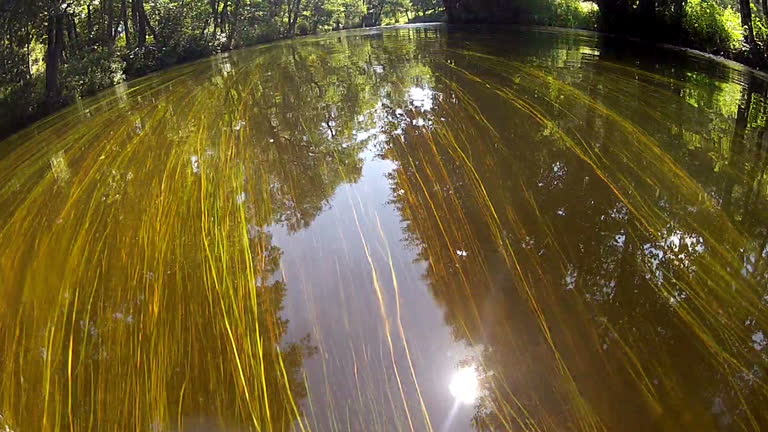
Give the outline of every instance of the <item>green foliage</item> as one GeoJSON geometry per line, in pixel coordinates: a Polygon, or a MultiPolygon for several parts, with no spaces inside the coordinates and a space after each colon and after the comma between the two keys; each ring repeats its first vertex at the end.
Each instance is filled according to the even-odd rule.
{"type": "Polygon", "coordinates": [[[764,15],[755,10],[753,5],[753,22],[756,41],[763,47],[768,47],[768,23],[767,23],[764,15]]]}
{"type": "Polygon", "coordinates": [[[442,1],[440,0],[411,0],[411,2],[414,12],[417,17],[423,17],[431,15],[442,12],[443,8],[442,1]]]}
{"type": "Polygon", "coordinates": [[[43,89],[42,76],[35,79],[27,80],[11,85],[0,88],[0,114],[0,131],[11,130],[26,122],[37,118],[38,106],[43,97],[43,89]]]}
{"type": "Polygon", "coordinates": [[[207,35],[200,31],[196,31],[195,21],[199,19],[204,21],[206,13],[185,12],[171,8],[167,8],[157,11],[157,38],[155,42],[158,60],[157,67],[162,68],[175,64],[211,55],[220,51],[221,47],[220,42],[212,35],[207,35]]]}
{"type": "Polygon", "coordinates": [[[740,49],[744,37],[739,14],[730,7],[723,7],[712,0],[688,0],[683,24],[690,39],[696,42],[700,48],[712,52],[726,53],[740,49]]]}
{"type": "Polygon", "coordinates": [[[163,67],[164,63],[161,59],[159,50],[153,46],[146,46],[132,50],[124,57],[125,67],[125,75],[131,77],[142,76],[160,69],[163,67]]]}
{"type": "Polygon", "coordinates": [[[545,5],[545,13],[547,17],[545,24],[559,27],[587,29],[595,29],[597,24],[598,12],[595,4],[579,0],[549,0],[545,5]]]}
{"type": "Polygon", "coordinates": [[[4,2],[0,0],[0,119],[0,136],[18,129],[28,120],[40,117],[64,103],[93,94],[126,78],[134,78],[177,64],[208,56],[231,49],[297,35],[384,23],[400,23],[419,13],[441,14],[441,0],[100,0],[29,0],[4,2]],[[56,59],[52,68],[47,63],[48,59],[56,59]],[[51,71],[51,79],[46,79],[46,71],[51,71]]]}
{"type": "Polygon", "coordinates": [[[446,19],[445,13],[442,11],[436,11],[438,12],[433,12],[422,15],[418,15],[408,20],[408,23],[414,24],[417,23],[428,23],[445,21],[446,19]]]}
{"type": "Polygon", "coordinates": [[[296,30],[297,34],[304,36],[309,34],[310,32],[310,28],[309,24],[305,21],[302,20],[297,23],[296,30]]]}
{"type": "Polygon", "coordinates": [[[275,22],[268,22],[263,24],[255,26],[245,26],[240,31],[240,39],[243,45],[252,45],[266,42],[278,39],[280,37],[281,31],[280,27],[275,22]]]}
{"type": "Polygon", "coordinates": [[[162,54],[165,64],[169,65],[188,61],[212,55],[220,51],[220,47],[214,42],[202,35],[193,33],[187,33],[184,38],[177,41],[173,44],[163,47],[162,54]]]}
{"type": "Polygon", "coordinates": [[[361,26],[363,17],[366,11],[366,4],[361,0],[328,0],[328,7],[332,14],[333,29],[351,28],[361,26]]]}
{"type": "Polygon", "coordinates": [[[88,47],[74,52],[62,69],[62,82],[65,95],[71,98],[90,95],[122,81],[123,77],[124,63],[111,49],[99,47],[88,47]]]}
{"type": "Polygon", "coordinates": [[[6,12],[0,18],[0,117],[16,119],[3,122],[0,135],[7,133],[6,124],[22,125],[20,118],[33,118],[41,114],[40,108],[55,109],[50,100],[69,101],[95,93],[125,78],[137,77],[180,63],[208,56],[231,49],[293,36],[372,25],[441,21],[445,19],[444,2],[455,12],[464,10],[467,19],[485,21],[517,19],[534,24],[629,33],[675,43],[685,43],[706,51],[746,59],[757,56],[759,47],[768,47],[768,26],[762,13],[753,6],[751,22],[757,43],[747,47],[736,0],[605,0],[597,1],[569,0],[398,0],[74,0],[28,0],[10,2],[6,12]],[[48,26],[58,22],[62,51],[57,57],[54,81],[44,80],[50,48],[48,26]],[[47,103],[42,100],[45,95],[53,95],[47,103]],[[616,27],[607,30],[606,23],[616,27]]]}
{"type": "Polygon", "coordinates": [[[411,4],[410,0],[388,0],[383,7],[382,24],[387,25],[394,25],[406,23],[409,20],[408,13],[411,8],[411,4]]]}

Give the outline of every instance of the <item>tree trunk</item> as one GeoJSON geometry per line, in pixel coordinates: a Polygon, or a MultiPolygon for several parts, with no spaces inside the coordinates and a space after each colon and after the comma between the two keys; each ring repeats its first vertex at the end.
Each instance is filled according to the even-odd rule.
{"type": "Polygon", "coordinates": [[[159,39],[156,30],[147,16],[143,0],[141,0],[139,13],[141,18],[143,21],[146,28],[153,37],[156,42],[159,39]]]}
{"type": "Polygon", "coordinates": [[[213,24],[213,31],[212,33],[214,38],[216,37],[219,21],[218,0],[210,0],[211,13],[213,24]]]}
{"type": "Polygon", "coordinates": [[[138,27],[139,23],[138,4],[138,0],[131,0],[131,24],[133,31],[133,33],[137,35],[136,45],[138,46],[138,27]]]}
{"type": "Polygon", "coordinates": [[[114,41],[114,13],[113,0],[107,0],[106,4],[107,12],[107,25],[105,31],[105,37],[106,41],[110,42],[110,43],[114,41]]]}
{"type": "Polygon", "coordinates": [[[130,48],[131,42],[130,44],[130,39],[129,22],[127,10],[127,0],[121,0],[121,22],[122,20],[126,48],[130,48]]]}
{"type": "Polygon", "coordinates": [[[144,18],[143,9],[143,0],[132,0],[135,8],[135,19],[136,25],[135,29],[137,34],[137,45],[140,49],[146,45],[146,35],[147,37],[146,23],[144,18]]]}
{"type": "Polygon", "coordinates": [[[746,42],[750,48],[755,48],[755,39],[753,26],[752,21],[752,16],[751,11],[750,0],[739,0],[739,10],[741,18],[741,24],[745,31],[744,37],[746,42]]]}
{"type": "Polygon", "coordinates": [[[651,28],[655,27],[656,1],[654,0],[639,0],[638,7],[638,12],[640,16],[640,19],[644,26],[651,26],[651,28]]]}
{"type": "Polygon", "coordinates": [[[289,35],[294,36],[296,32],[296,25],[300,14],[301,4],[301,0],[295,0],[294,8],[293,17],[290,23],[289,35]]]}
{"type": "Polygon", "coordinates": [[[91,8],[90,1],[87,5],[87,24],[88,38],[92,37],[93,35],[93,26],[91,8]]]}
{"type": "Polygon", "coordinates": [[[29,22],[26,26],[26,58],[25,79],[28,80],[32,77],[32,72],[31,51],[32,38],[30,35],[30,27],[29,22]]]}
{"type": "Polygon", "coordinates": [[[220,16],[220,23],[219,27],[224,31],[226,27],[226,24],[228,13],[229,0],[224,0],[223,7],[220,16]]]}
{"type": "Polygon", "coordinates": [[[286,36],[288,36],[292,34],[290,30],[290,24],[292,21],[292,6],[293,2],[292,0],[288,0],[287,8],[287,17],[288,27],[289,28],[285,29],[286,36]]]}
{"type": "Polygon", "coordinates": [[[59,72],[61,59],[63,52],[64,35],[63,22],[63,14],[57,4],[56,9],[49,12],[47,28],[46,72],[45,70],[46,94],[45,103],[47,112],[51,112],[57,107],[60,102],[61,96],[61,91],[59,83],[59,72]]]}
{"type": "Polygon", "coordinates": [[[232,15],[229,31],[227,35],[227,39],[224,48],[227,50],[232,49],[234,44],[236,40],[236,36],[238,25],[240,10],[240,6],[241,0],[234,0],[232,15]]]}
{"type": "Polygon", "coordinates": [[[69,14],[67,14],[66,19],[67,22],[66,31],[69,44],[75,43],[76,39],[76,30],[74,18],[69,14]]]}
{"type": "Polygon", "coordinates": [[[459,17],[457,16],[458,2],[457,0],[443,0],[446,15],[449,22],[459,22],[459,17]]]}
{"type": "MultiPolygon", "coordinates": [[[[672,30],[678,33],[678,41],[682,32],[683,26],[683,22],[685,11],[686,0],[674,0],[673,3],[672,30]]],[[[768,0],[762,0],[767,2],[768,0]]]]}
{"type": "Polygon", "coordinates": [[[597,0],[599,12],[599,26],[600,30],[608,32],[622,32],[627,21],[628,11],[624,1],[618,0],[597,0]]]}

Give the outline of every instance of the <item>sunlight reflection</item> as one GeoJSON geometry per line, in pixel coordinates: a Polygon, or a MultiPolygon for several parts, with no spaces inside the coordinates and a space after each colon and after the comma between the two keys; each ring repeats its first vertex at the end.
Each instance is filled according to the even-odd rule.
{"type": "Polygon", "coordinates": [[[409,97],[413,106],[420,108],[423,111],[428,111],[432,109],[433,105],[433,97],[434,93],[431,89],[426,89],[414,86],[409,89],[409,97]]]}
{"type": "Polygon", "coordinates": [[[466,366],[458,370],[452,377],[449,386],[449,390],[452,396],[458,401],[467,404],[471,404],[475,402],[479,394],[479,383],[477,371],[474,366],[466,366]]]}

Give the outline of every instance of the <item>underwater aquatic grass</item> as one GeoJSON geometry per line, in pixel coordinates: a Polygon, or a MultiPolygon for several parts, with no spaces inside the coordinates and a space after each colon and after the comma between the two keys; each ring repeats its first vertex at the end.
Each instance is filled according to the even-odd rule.
{"type": "Polygon", "coordinates": [[[768,398],[757,329],[767,329],[759,214],[766,201],[764,160],[732,151],[757,140],[764,96],[745,87],[725,111],[720,87],[596,58],[586,41],[553,34],[528,42],[539,50],[522,58],[511,57],[483,38],[457,42],[430,26],[287,42],[201,62],[147,78],[63,112],[12,138],[0,163],[0,425],[15,430],[127,430],[205,428],[268,430],[437,430],[456,425],[447,382],[434,382],[446,351],[466,348],[467,357],[449,366],[477,369],[481,387],[472,424],[480,430],[613,430],[622,425],[663,430],[717,430],[712,404],[730,409],[733,429],[758,429],[767,421],[760,407],[768,398]],[[679,137],[732,152],[723,169],[703,174],[698,170],[712,154],[693,146],[680,153],[679,137]],[[709,181],[733,185],[731,199],[747,209],[738,219],[709,181]],[[427,322],[428,311],[410,309],[424,293],[432,300],[441,322],[427,322]],[[721,122],[715,130],[702,128],[699,115],[721,122]],[[445,329],[453,344],[432,346],[445,329]],[[748,116],[739,104],[748,98],[754,111],[748,116]],[[565,45],[572,63],[560,62],[565,45]],[[673,111],[691,115],[670,121],[673,111]]]}

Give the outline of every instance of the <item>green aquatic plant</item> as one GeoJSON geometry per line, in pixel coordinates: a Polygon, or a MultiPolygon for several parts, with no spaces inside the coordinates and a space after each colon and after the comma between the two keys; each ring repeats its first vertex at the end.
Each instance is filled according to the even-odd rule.
{"type": "Polygon", "coordinates": [[[344,32],[276,43],[186,65],[118,87],[56,114],[2,143],[0,169],[0,428],[15,430],[218,430],[434,430],[472,428],[479,430],[760,430],[766,426],[766,319],[768,164],[763,141],[768,107],[765,82],[747,71],[677,51],[659,51],[652,58],[584,33],[527,29],[490,38],[484,33],[449,31],[439,25],[344,32]]]}

